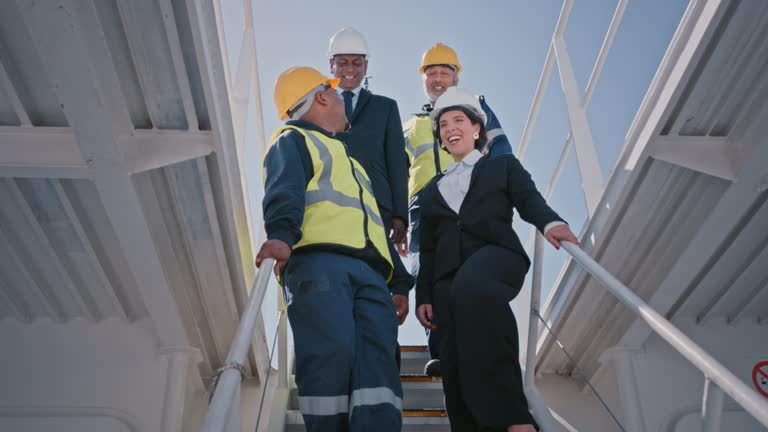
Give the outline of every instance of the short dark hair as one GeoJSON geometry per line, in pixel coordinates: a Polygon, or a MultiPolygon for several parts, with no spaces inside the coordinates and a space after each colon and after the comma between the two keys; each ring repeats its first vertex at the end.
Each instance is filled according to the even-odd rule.
{"type": "MultiPolygon", "coordinates": [[[[479,115],[472,110],[464,106],[458,105],[447,107],[441,110],[440,114],[436,117],[433,132],[434,139],[439,143],[441,143],[440,132],[440,119],[444,113],[451,111],[461,111],[466,114],[470,121],[473,125],[478,124],[480,125],[479,137],[475,141],[475,149],[482,151],[487,143],[488,139],[484,121],[479,115]]],[[[445,152],[451,153],[445,147],[441,146],[445,152]]]]}

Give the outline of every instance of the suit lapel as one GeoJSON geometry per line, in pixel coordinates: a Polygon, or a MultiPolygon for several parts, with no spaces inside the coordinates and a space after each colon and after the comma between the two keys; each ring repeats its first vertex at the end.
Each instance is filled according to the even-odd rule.
{"type": "Polygon", "coordinates": [[[363,88],[360,92],[357,103],[353,112],[352,116],[349,120],[351,124],[355,121],[361,111],[371,98],[371,93],[367,90],[363,88]]]}

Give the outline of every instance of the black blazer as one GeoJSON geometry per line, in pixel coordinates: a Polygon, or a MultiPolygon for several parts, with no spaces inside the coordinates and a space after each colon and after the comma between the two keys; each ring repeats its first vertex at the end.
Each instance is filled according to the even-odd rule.
{"type": "Polygon", "coordinates": [[[479,159],[473,170],[468,191],[458,214],[451,209],[439,191],[437,182],[444,174],[439,174],[420,192],[421,214],[420,261],[416,297],[417,305],[432,303],[432,286],[438,281],[455,273],[467,258],[484,246],[491,244],[506,248],[523,256],[530,266],[530,261],[517,235],[512,227],[513,206],[521,217],[541,231],[548,223],[563,220],[545,202],[528,173],[514,155],[506,154],[491,158],[487,155],[479,159]]]}
{"type": "Polygon", "coordinates": [[[397,103],[389,98],[374,94],[362,88],[350,122],[352,126],[350,130],[351,136],[347,142],[350,154],[354,158],[364,167],[371,180],[374,194],[380,208],[390,212],[392,216],[408,220],[407,205],[407,186],[408,176],[404,137],[397,103]]]}

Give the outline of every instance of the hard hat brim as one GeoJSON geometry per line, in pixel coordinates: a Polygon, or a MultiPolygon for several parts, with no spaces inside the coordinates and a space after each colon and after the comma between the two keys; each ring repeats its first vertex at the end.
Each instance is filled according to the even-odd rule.
{"type": "Polygon", "coordinates": [[[325,83],[329,85],[333,88],[336,89],[338,86],[341,80],[341,78],[330,78],[332,79],[328,79],[325,83]]]}
{"type": "Polygon", "coordinates": [[[457,74],[461,72],[461,66],[456,64],[430,64],[428,65],[423,65],[419,67],[419,70],[420,74],[425,74],[426,69],[433,66],[447,66],[454,70],[455,73],[457,74]]]}
{"type": "Polygon", "coordinates": [[[365,52],[353,52],[349,51],[351,52],[344,52],[328,53],[328,57],[332,60],[335,56],[344,55],[359,55],[364,57],[367,62],[371,56],[369,53],[365,52]]]}
{"type": "MultiPolygon", "coordinates": [[[[330,86],[331,88],[336,89],[338,86],[341,80],[340,78],[328,78],[328,79],[321,83],[319,84],[326,84],[330,86]]],[[[285,121],[288,117],[288,115],[286,111],[279,116],[281,121],[285,121]]]]}

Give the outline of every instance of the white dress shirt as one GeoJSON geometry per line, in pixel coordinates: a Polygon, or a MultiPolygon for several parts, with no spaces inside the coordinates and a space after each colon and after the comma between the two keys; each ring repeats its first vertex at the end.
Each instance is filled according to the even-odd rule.
{"type": "MultiPolygon", "coordinates": [[[[362,88],[362,84],[356,88],[352,90],[351,90],[354,94],[352,100],[352,110],[353,112],[356,107],[356,105],[359,98],[360,92],[362,88]]],[[[343,99],[343,95],[342,93],[346,90],[342,89],[339,85],[336,89],[339,96],[342,97],[342,101],[343,99]]]]}
{"type": "MultiPolygon", "coordinates": [[[[483,156],[481,152],[477,150],[473,150],[460,161],[449,163],[444,175],[438,182],[438,188],[441,194],[451,209],[458,214],[464,199],[468,191],[471,179],[472,172],[477,161],[483,156]]],[[[552,228],[559,225],[566,225],[561,221],[554,221],[547,224],[544,229],[544,234],[552,228]]]]}

